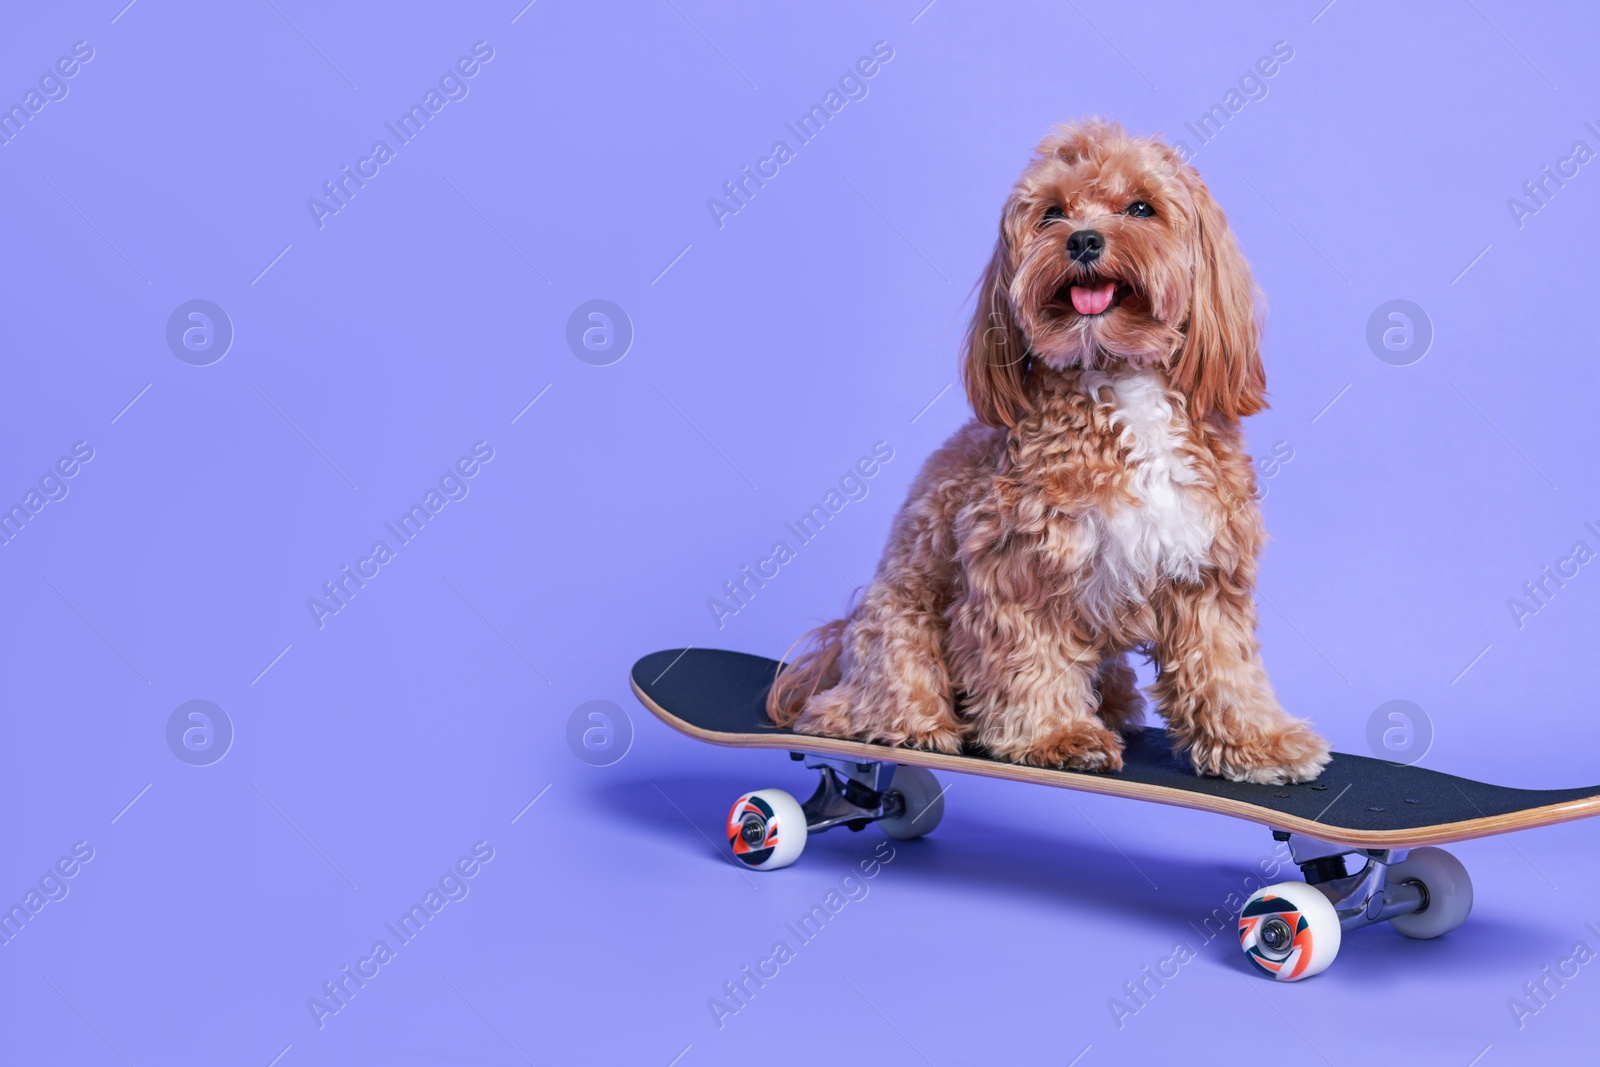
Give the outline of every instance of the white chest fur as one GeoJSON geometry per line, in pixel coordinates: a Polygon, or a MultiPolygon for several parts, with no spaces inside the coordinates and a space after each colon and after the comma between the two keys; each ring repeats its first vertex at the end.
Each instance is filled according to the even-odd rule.
{"type": "Polygon", "coordinates": [[[1120,373],[1086,372],[1082,384],[1096,395],[1109,386],[1114,406],[1113,424],[1128,452],[1128,487],[1138,502],[1111,508],[1100,517],[1097,569],[1106,586],[1104,593],[1126,597],[1147,589],[1153,580],[1196,581],[1216,534],[1202,494],[1193,489],[1199,479],[1180,447],[1184,440],[1184,422],[1167,397],[1162,379],[1152,372],[1126,371],[1120,373]]]}

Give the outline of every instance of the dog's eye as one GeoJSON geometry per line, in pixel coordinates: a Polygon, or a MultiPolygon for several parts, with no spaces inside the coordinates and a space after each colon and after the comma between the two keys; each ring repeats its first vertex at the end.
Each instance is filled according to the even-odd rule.
{"type": "Polygon", "coordinates": [[[1043,220],[1047,222],[1053,220],[1065,218],[1064,210],[1058,205],[1052,204],[1044,211],[1043,220]]]}
{"type": "Polygon", "coordinates": [[[1155,212],[1152,206],[1146,202],[1142,201],[1134,201],[1124,209],[1124,213],[1133,217],[1143,218],[1152,217],[1155,212]]]}

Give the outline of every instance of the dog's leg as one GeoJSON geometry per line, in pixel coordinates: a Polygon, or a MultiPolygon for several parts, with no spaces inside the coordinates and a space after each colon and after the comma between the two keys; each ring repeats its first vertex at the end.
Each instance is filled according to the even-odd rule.
{"type": "Polygon", "coordinates": [[[979,653],[991,667],[967,709],[975,725],[974,740],[999,758],[1023,764],[1098,772],[1122,769],[1122,738],[1096,715],[1098,698],[1094,688],[1099,662],[1091,650],[1081,650],[1080,661],[1058,649],[1046,650],[1026,638],[1006,648],[991,648],[979,653]]]}
{"type": "MultiPolygon", "coordinates": [[[[1122,768],[1122,737],[1095,715],[1101,699],[1095,688],[1101,665],[1101,651],[1073,639],[1062,620],[1045,621],[1021,605],[988,595],[964,596],[954,610],[950,653],[958,682],[969,698],[964,711],[974,725],[973,740],[1001,759],[1032,765],[1090,771],[1114,771],[1122,768]]],[[[1032,561],[1021,555],[998,555],[990,558],[1002,567],[1028,567],[1032,561]]],[[[992,573],[983,588],[993,588],[997,583],[992,573]]]]}
{"type": "Polygon", "coordinates": [[[1137,683],[1137,678],[1125,655],[1107,656],[1101,663],[1096,683],[1099,700],[1097,714],[1108,729],[1121,732],[1143,727],[1145,701],[1137,683]]]}
{"type": "Polygon", "coordinates": [[[899,573],[888,567],[889,573],[876,579],[843,628],[840,654],[841,682],[809,697],[794,725],[799,732],[864,740],[955,753],[963,746],[962,728],[954,712],[950,683],[941,648],[945,626],[942,613],[925,608],[927,575],[899,573]]]}
{"type": "Polygon", "coordinates": [[[1224,581],[1211,571],[1199,583],[1171,585],[1158,608],[1157,655],[1161,669],[1154,688],[1159,710],[1164,714],[1175,748],[1185,749],[1197,773],[1266,784],[1310,781],[1318,776],[1329,760],[1329,745],[1306,721],[1289,716],[1278,703],[1261,660],[1255,634],[1257,614],[1248,583],[1224,581]]]}
{"type": "Polygon", "coordinates": [[[877,575],[838,635],[838,684],[807,696],[793,726],[804,733],[853,738],[955,753],[961,749],[965,731],[955,712],[951,682],[943,648],[948,625],[944,614],[958,582],[953,520],[973,481],[982,475],[995,435],[974,423],[958,433],[927,461],[895,523],[877,575]]]}

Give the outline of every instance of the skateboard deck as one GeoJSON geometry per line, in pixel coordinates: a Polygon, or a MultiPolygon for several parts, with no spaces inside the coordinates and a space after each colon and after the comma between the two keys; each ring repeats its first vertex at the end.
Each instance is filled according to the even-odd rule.
{"type": "Polygon", "coordinates": [[[1316,782],[1282,786],[1259,785],[1197,776],[1182,757],[1174,753],[1163,730],[1148,728],[1128,734],[1121,772],[1093,773],[1025,766],[1000,760],[972,747],[958,755],[803,734],[771,725],[764,712],[765,695],[780,664],[772,659],[736,652],[684,648],[644,656],[632,667],[632,687],[643,705],[672,728],[703,741],[734,747],[771,748],[840,758],[967,773],[1168,804],[1222,814],[1355,849],[1398,849],[1447,843],[1600,815],[1600,786],[1566,789],[1510,788],[1359,755],[1337,753],[1316,782]]]}

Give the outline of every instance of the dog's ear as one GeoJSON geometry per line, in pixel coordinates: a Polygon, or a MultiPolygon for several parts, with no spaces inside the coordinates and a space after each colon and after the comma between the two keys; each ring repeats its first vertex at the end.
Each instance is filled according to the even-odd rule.
{"type": "Polygon", "coordinates": [[[1249,269],[1222,212],[1196,175],[1191,184],[1195,213],[1195,230],[1192,298],[1185,342],[1171,373],[1173,383],[1187,394],[1194,417],[1216,412],[1234,420],[1266,409],[1265,376],[1260,354],[1260,322],[1258,314],[1258,292],[1249,269]]]}
{"type": "Polygon", "coordinates": [[[965,339],[962,357],[962,375],[969,402],[980,421],[994,427],[1012,427],[1028,408],[1024,385],[1027,366],[1027,343],[1013,315],[1008,290],[1013,275],[1003,231],[990,262],[977,289],[977,305],[965,339]]]}

